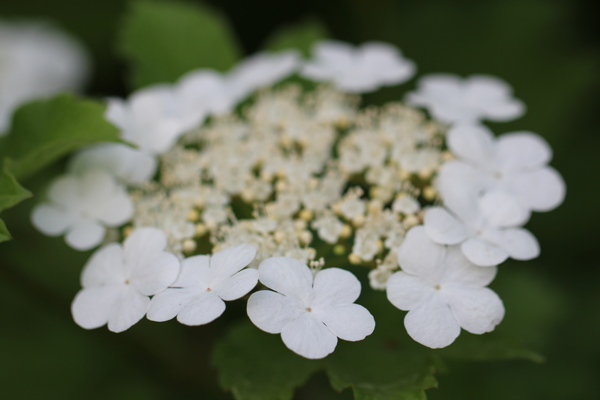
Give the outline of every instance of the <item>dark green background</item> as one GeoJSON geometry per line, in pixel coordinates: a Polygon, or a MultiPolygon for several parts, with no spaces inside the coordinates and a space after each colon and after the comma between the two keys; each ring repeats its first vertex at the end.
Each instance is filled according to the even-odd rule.
{"type": "MultiPolygon", "coordinates": [[[[521,338],[548,358],[542,365],[521,361],[448,364],[448,371],[439,375],[440,388],[427,391],[430,399],[596,399],[600,390],[599,249],[600,95],[600,41],[598,2],[522,0],[449,1],[323,0],[319,1],[215,0],[209,2],[228,16],[246,54],[254,53],[275,29],[312,15],[324,21],[335,38],[357,43],[373,39],[392,42],[417,63],[420,72],[487,73],[502,77],[513,85],[516,95],[529,106],[525,117],[509,123],[492,125],[497,133],[526,129],[546,137],[555,151],[552,165],[564,175],[568,190],[564,205],[549,213],[535,214],[528,226],[541,242],[542,255],[534,261],[504,263],[493,287],[506,303],[507,315],[500,328],[521,338]]],[[[184,328],[175,323],[155,324],[145,321],[116,336],[105,329],[86,331],[73,324],[68,307],[79,286],[79,272],[88,256],[67,248],[61,239],[47,239],[32,229],[27,219],[35,198],[3,214],[15,240],[0,244],[0,398],[13,399],[98,399],[229,398],[215,385],[215,373],[209,361],[211,343],[229,324],[226,317],[206,327],[184,328]]],[[[0,3],[0,17],[50,17],[84,41],[93,55],[95,70],[87,92],[92,96],[127,95],[125,65],[115,54],[117,30],[128,3],[120,0],[87,1],[61,0],[5,0],[0,3]]],[[[348,390],[338,395],[328,385],[324,375],[316,375],[296,396],[306,399],[352,398],[348,390]]],[[[405,89],[414,87],[414,80],[399,88],[385,89],[366,97],[369,102],[379,103],[400,98],[405,89]]],[[[61,171],[59,164],[23,184],[37,194],[49,177],[61,171]]],[[[244,304],[228,304],[229,315],[243,315],[244,304]]]]}

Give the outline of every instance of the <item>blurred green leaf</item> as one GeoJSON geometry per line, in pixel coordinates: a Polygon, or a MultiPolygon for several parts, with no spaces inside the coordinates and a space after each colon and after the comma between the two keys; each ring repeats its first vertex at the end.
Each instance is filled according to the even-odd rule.
{"type": "Polygon", "coordinates": [[[188,71],[200,68],[210,68],[222,71],[229,69],[240,57],[240,50],[226,20],[220,13],[205,5],[163,1],[145,1],[135,2],[122,27],[119,46],[122,54],[130,63],[132,85],[137,88],[157,83],[172,82],[188,71]]]}
{"type": "Polygon", "coordinates": [[[96,142],[119,141],[118,129],[104,119],[104,105],[94,100],[85,100],[76,98],[70,94],[61,94],[49,99],[39,100],[23,105],[14,115],[12,128],[3,144],[3,155],[11,159],[10,170],[18,180],[23,180],[65,155],[79,148],[96,142]]]}
{"type": "Polygon", "coordinates": [[[300,23],[285,27],[277,31],[270,37],[267,40],[263,47],[264,49],[272,51],[279,51],[289,49],[299,49],[305,57],[310,57],[312,45],[317,41],[325,39],[330,36],[326,27],[319,20],[313,19],[308,19],[300,23]]]}
{"type": "MultiPolygon", "coordinates": [[[[17,204],[27,198],[31,197],[31,193],[20,185],[13,176],[7,169],[7,162],[5,162],[4,167],[0,172],[0,212],[17,204]]],[[[0,218],[0,242],[1,242],[11,239],[11,236],[6,227],[5,223],[0,218]]]]}
{"type": "Polygon", "coordinates": [[[433,351],[438,355],[444,358],[452,358],[477,361],[494,360],[523,359],[538,363],[542,362],[546,359],[541,355],[532,350],[527,348],[517,341],[508,337],[500,335],[496,332],[480,335],[473,335],[463,331],[457,340],[451,345],[446,348],[433,351]]]}
{"type": "Polygon", "coordinates": [[[261,331],[247,321],[231,329],[227,336],[216,344],[213,356],[213,363],[218,368],[220,385],[225,389],[231,391],[237,400],[287,400],[292,398],[294,389],[305,383],[312,374],[322,366],[322,362],[302,358],[286,348],[282,342],[279,335],[271,335],[261,331]]]}

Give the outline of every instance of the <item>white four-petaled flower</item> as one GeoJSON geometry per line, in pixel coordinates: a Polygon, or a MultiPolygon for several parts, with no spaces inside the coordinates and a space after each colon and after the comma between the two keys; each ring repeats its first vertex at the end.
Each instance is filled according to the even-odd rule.
{"type": "Polygon", "coordinates": [[[166,245],[166,236],[157,228],[145,227],[137,229],[129,235],[122,245],[115,243],[109,244],[96,251],[84,268],[81,277],[82,290],[77,294],[72,304],[72,314],[76,323],[86,329],[98,328],[108,323],[108,329],[114,332],[124,331],[139,321],[146,314],[150,301],[149,297],[165,290],[177,277],[180,265],[178,260],[173,254],[163,251],[166,245]]]}
{"type": "Polygon", "coordinates": [[[244,269],[256,257],[256,248],[248,244],[240,244],[218,252],[211,256],[201,255],[188,258],[182,262],[181,271],[176,281],[165,291],[154,296],[147,313],[147,319],[159,322],[170,320],[176,316],[179,322],[186,325],[202,325],[211,322],[220,316],[225,310],[225,301],[229,301],[239,299],[255,287],[258,281],[258,271],[252,268],[244,269]]]}
{"type": "Polygon", "coordinates": [[[398,252],[398,260],[402,270],[393,274],[387,282],[387,296],[390,302],[399,309],[409,311],[404,320],[405,326],[410,336],[419,343],[432,348],[439,348],[448,346],[457,338],[462,328],[474,334],[480,334],[492,331],[504,317],[504,305],[495,292],[486,287],[493,279],[497,271],[496,267],[483,268],[472,264],[463,255],[457,246],[446,247],[433,243],[428,237],[422,226],[411,228],[398,252]]]}
{"type": "Polygon", "coordinates": [[[117,227],[128,221],[133,216],[133,204],[124,187],[115,182],[113,177],[102,171],[97,170],[86,172],[80,175],[65,175],[58,178],[51,184],[48,193],[49,203],[43,203],[36,206],[32,213],[32,222],[37,229],[49,236],[56,236],[66,233],[65,240],[72,247],[79,250],[88,250],[100,244],[105,236],[106,227],[117,227]]]}
{"type": "Polygon", "coordinates": [[[337,344],[338,337],[343,340],[354,341],[362,340],[373,332],[375,325],[374,319],[367,309],[354,303],[361,291],[360,282],[353,274],[345,270],[334,268],[321,270],[314,277],[309,267],[297,260],[286,257],[275,257],[264,260],[259,267],[260,281],[266,286],[274,291],[258,291],[250,296],[247,307],[248,316],[257,327],[269,333],[281,333],[282,340],[289,349],[302,356],[311,359],[320,359],[333,352],[337,344]]]}
{"type": "Polygon", "coordinates": [[[559,173],[547,164],[552,157],[551,147],[539,136],[529,132],[516,132],[505,134],[497,138],[484,126],[459,126],[450,130],[447,135],[447,145],[458,159],[444,164],[440,171],[439,181],[442,198],[453,191],[462,190],[468,186],[472,190],[501,191],[514,198],[522,214],[527,214],[531,211],[548,211],[556,207],[563,201],[566,191],[564,182],[559,173]]]}
{"type": "Polygon", "coordinates": [[[431,207],[424,214],[424,227],[431,240],[439,244],[458,245],[468,260],[473,263],[480,266],[493,266],[502,263],[509,257],[520,260],[528,260],[539,256],[539,245],[536,239],[529,231],[519,227],[525,221],[517,202],[511,197],[502,192],[491,191],[481,195],[466,188],[457,188],[451,192],[446,192],[443,198],[445,207],[431,207]]]}
{"type": "Polygon", "coordinates": [[[406,100],[409,104],[427,108],[434,118],[442,122],[453,124],[473,124],[485,119],[498,122],[509,121],[519,117],[525,113],[525,106],[521,101],[512,97],[512,89],[507,83],[495,77],[483,75],[476,75],[463,79],[458,76],[447,74],[433,74],[422,77],[419,82],[418,90],[407,95],[406,100]]]}
{"type": "Polygon", "coordinates": [[[413,62],[402,57],[398,49],[386,43],[374,42],[366,43],[357,48],[347,43],[335,41],[320,41],[313,47],[314,59],[308,62],[301,71],[301,75],[309,79],[320,81],[332,82],[337,88],[343,91],[359,93],[373,91],[383,86],[395,85],[406,81],[414,75],[416,67],[413,62]]]}

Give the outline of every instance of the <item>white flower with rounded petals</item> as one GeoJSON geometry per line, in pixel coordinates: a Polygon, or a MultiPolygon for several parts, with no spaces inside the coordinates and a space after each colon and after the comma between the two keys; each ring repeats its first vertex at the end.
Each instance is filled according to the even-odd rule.
{"type": "Polygon", "coordinates": [[[291,50],[275,53],[259,53],[246,59],[236,66],[229,74],[229,78],[236,89],[240,93],[245,97],[256,89],[274,84],[287,77],[297,70],[300,65],[300,55],[298,51],[291,50]]]}
{"type": "Polygon", "coordinates": [[[407,81],[415,74],[415,64],[411,61],[403,58],[399,50],[393,46],[385,43],[375,42],[366,43],[357,48],[347,43],[335,41],[321,41],[315,45],[313,49],[314,59],[307,63],[300,74],[309,79],[320,81],[332,82],[339,90],[358,93],[374,91],[383,86],[395,85],[407,81]]]}
{"type": "Polygon", "coordinates": [[[154,296],[147,313],[147,318],[153,321],[162,322],[176,317],[180,323],[193,326],[206,324],[218,318],[225,310],[225,301],[230,301],[238,299],[245,295],[257,285],[259,272],[251,268],[244,269],[256,257],[256,248],[248,244],[240,244],[218,252],[211,256],[204,255],[187,258],[182,262],[180,274],[176,281],[165,291],[154,296]]]}
{"type": "Polygon", "coordinates": [[[106,227],[117,227],[130,220],[133,214],[133,204],[124,187],[116,183],[113,177],[102,171],[95,170],[86,172],[78,176],[74,175],[64,175],[56,179],[51,185],[48,192],[49,203],[44,203],[36,206],[32,213],[32,222],[37,229],[49,236],[56,236],[66,233],[65,240],[70,246],[78,250],[88,250],[100,244],[105,236],[106,227]]]}
{"type": "Polygon", "coordinates": [[[498,78],[484,75],[476,75],[463,79],[458,76],[447,74],[433,74],[422,77],[419,82],[418,90],[408,94],[406,100],[409,104],[427,108],[433,117],[442,122],[454,124],[459,123],[476,123],[484,119],[501,122],[513,120],[523,115],[525,111],[525,105],[519,100],[512,97],[512,89],[508,84],[498,78]]]}
{"type": "Polygon", "coordinates": [[[167,85],[156,85],[136,91],[125,101],[114,98],[108,99],[108,105],[105,115],[106,119],[121,129],[121,136],[124,140],[134,144],[144,151],[154,155],[166,153],[181,135],[199,123],[201,118],[189,118],[184,114],[173,89],[167,85]]]}
{"type": "Polygon", "coordinates": [[[252,294],[248,301],[247,309],[250,320],[261,330],[275,334],[281,333],[282,340],[289,349],[302,356],[311,359],[321,359],[334,351],[338,338],[350,341],[362,340],[373,332],[375,325],[374,319],[367,309],[354,303],[360,294],[361,286],[357,278],[348,271],[336,268],[330,268],[319,271],[314,277],[309,267],[297,260],[285,257],[274,257],[264,260],[259,267],[260,281],[273,291],[264,290],[252,294]]]}
{"type": "Polygon", "coordinates": [[[446,247],[433,243],[428,237],[423,227],[418,226],[411,229],[407,234],[405,241],[398,251],[398,260],[402,270],[393,274],[387,282],[387,296],[390,302],[399,309],[409,311],[405,318],[404,323],[408,333],[415,341],[432,348],[440,348],[448,346],[459,336],[461,328],[471,333],[480,334],[492,331],[503,318],[505,310],[502,302],[495,292],[486,287],[494,278],[497,271],[496,267],[482,268],[472,264],[463,255],[457,246],[446,247]]]}
{"type": "Polygon", "coordinates": [[[432,207],[425,212],[424,219],[424,227],[430,238],[438,244],[459,245],[465,256],[473,263],[480,266],[491,266],[500,264],[509,257],[519,260],[528,260],[537,257],[540,251],[538,241],[529,231],[517,227],[525,222],[529,215],[523,212],[516,201],[510,196],[503,192],[493,191],[480,195],[468,190],[464,189],[446,193],[444,197],[445,208],[439,207],[432,207]]]}
{"type": "Polygon", "coordinates": [[[150,303],[149,297],[165,290],[177,277],[180,265],[178,260],[173,254],[163,251],[166,245],[166,238],[163,232],[156,228],[144,227],[137,229],[130,234],[122,245],[115,243],[108,244],[95,252],[82,271],[81,282],[83,288],[75,297],[71,309],[75,322],[83,328],[92,329],[108,324],[109,331],[120,332],[126,330],[139,321],[145,315],[150,303]]]}
{"type": "Polygon", "coordinates": [[[69,162],[69,171],[80,174],[89,170],[103,170],[109,173],[121,181],[127,184],[136,186],[148,181],[152,178],[156,171],[158,163],[155,157],[141,150],[119,143],[104,143],[88,147],[80,151],[71,158],[69,162]]]}
{"type": "Polygon", "coordinates": [[[459,126],[450,130],[447,135],[447,144],[451,151],[457,156],[457,160],[450,161],[442,166],[439,178],[440,191],[443,197],[453,191],[462,190],[466,185],[475,189],[500,190],[515,198],[524,214],[530,211],[548,211],[558,206],[564,200],[566,189],[564,182],[559,173],[547,164],[552,159],[552,151],[549,145],[538,135],[528,132],[516,132],[505,134],[497,138],[484,126],[459,126]]]}

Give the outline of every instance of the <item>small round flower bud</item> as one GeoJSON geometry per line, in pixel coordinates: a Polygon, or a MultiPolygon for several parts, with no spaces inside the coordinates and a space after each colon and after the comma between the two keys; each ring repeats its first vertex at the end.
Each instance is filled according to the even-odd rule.
{"type": "Polygon", "coordinates": [[[401,180],[409,180],[411,175],[411,174],[409,171],[401,169],[401,170],[398,171],[398,178],[401,180]]]}
{"type": "Polygon", "coordinates": [[[188,213],[187,218],[188,221],[195,222],[199,220],[200,216],[199,212],[195,209],[191,209],[188,213]]]}
{"type": "Polygon", "coordinates": [[[279,244],[283,242],[285,239],[285,233],[281,231],[275,231],[274,235],[273,235],[275,242],[279,244]]]}
{"type": "Polygon", "coordinates": [[[356,215],[352,220],[352,225],[355,227],[359,227],[363,225],[365,221],[365,217],[362,215],[356,215]]]}
{"type": "Polygon", "coordinates": [[[409,228],[419,224],[419,219],[414,215],[409,215],[404,219],[403,223],[406,229],[410,229],[409,228]]]}
{"type": "Polygon", "coordinates": [[[418,173],[419,177],[424,180],[426,180],[428,179],[432,176],[433,172],[431,169],[427,168],[422,168],[418,173]]]}
{"type": "Polygon", "coordinates": [[[207,230],[206,226],[202,223],[197,223],[195,226],[195,233],[196,237],[200,237],[204,236],[207,232],[207,230]]]}
{"type": "Polygon", "coordinates": [[[307,223],[305,220],[301,219],[296,219],[294,222],[294,226],[296,230],[301,231],[307,228],[307,223]]]}
{"type": "Polygon", "coordinates": [[[455,158],[453,153],[449,152],[451,151],[446,150],[441,153],[441,157],[442,161],[446,162],[451,160],[455,158]]]}
{"type": "Polygon", "coordinates": [[[380,200],[376,199],[372,199],[369,203],[367,208],[369,213],[373,214],[381,212],[383,209],[383,204],[380,200]]]}
{"type": "Polygon", "coordinates": [[[437,194],[436,190],[432,186],[428,186],[423,189],[423,197],[428,200],[430,201],[434,200],[437,194]]]}
{"type": "Polygon", "coordinates": [[[276,191],[279,192],[286,190],[287,186],[288,186],[285,180],[280,180],[282,179],[278,180],[275,186],[276,191]]]}
{"type": "Polygon", "coordinates": [[[305,230],[301,232],[299,236],[300,240],[303,244],[308,244],[312,242],[313,236],[311,232],[307,230],[305,230]]]}
{"type": "Polygon", "coordinates": [[[339,235],[342,239],[348,238],[352,233],[352,229],[350,225],[346,224],[342,226],[342,228],[339,235]]]}
{"type": "Polygon", "coordinates": [[[305,209],[304,209],[300,211],[299,216],[302,219],[306,221],[309,221],[313,219],[314,214],[311,210],[305,209]]]}
{"type": "Polygon", "coordinates": [[[340,244],[334,246],[333,251],[334,254],[339,256],[343,255],[346,251],[345,246],[340,244]]]}
{"type": "Polygon", "coordinates": [[[190,239],[188,239],[184,241],[182,245],[182,249],[184,253],[189,254],[193,253],[195,250],[197,245],[195,241],[190,239]]]}
{"type": "Polygon", "coordinates": [[[361,263],[362,262],[361,257],[354,253],[351,253],[348,258],[350,263],[354,265],[357,265],[361,263]]]}

